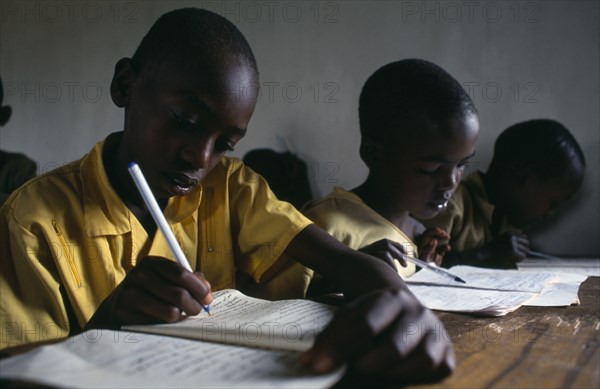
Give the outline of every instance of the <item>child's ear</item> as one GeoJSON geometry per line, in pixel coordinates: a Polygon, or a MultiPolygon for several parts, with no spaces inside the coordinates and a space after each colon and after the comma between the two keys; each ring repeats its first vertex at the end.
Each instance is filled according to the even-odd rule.
{"type": "Polygon", "coordinates": [[[11,116],[12,112],[12,108],[9,106],[3,106],[1,107],[0,108],[0,126],[4,126],[7,123],[11,116]]]}
{"type": "Polygon", "coordinates": [[[377,142],[364,138],[361,140],[360,151],[360,155],[362,159],[370,170],[377,170],[380,165],[383,158],[383,146],[381,143],[377,142]]]}
{"type": "Polygon", "coordinates": [[[128,58],[122,58],[117,62],[110,88],[111,97],[116,106],[121,108],[127,106],[129,103],[132,87],[137,74],[134,68],[134,65],[132,60],[128,58]]]}

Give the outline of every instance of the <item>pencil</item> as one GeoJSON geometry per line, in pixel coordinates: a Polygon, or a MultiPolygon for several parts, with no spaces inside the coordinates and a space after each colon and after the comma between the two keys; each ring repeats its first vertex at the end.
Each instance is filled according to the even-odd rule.
{"type": "MultiPolygon", "coordinates": [[[[128,170],[139,192],[150,212],[159,229],[162,233],[178,263],[187,270],[193,273],[193,271],[174,235],[163,214],[155,198],[152,193],[148,184],[139,166],[134,162],[130,162],[128,165],[128,170]]],[[[203,305],[203,310],[210,314],[210,305],[203,305]]]]}
{"type": "Polygon", "coordinates": [[[457,282],[466,283],[463,279],[457,276],[446,270],[417,258],[403,254],[402,253],[403,258],[409,262],[411,262],[420,267],[437,273],[452,279],[457,282]]]}

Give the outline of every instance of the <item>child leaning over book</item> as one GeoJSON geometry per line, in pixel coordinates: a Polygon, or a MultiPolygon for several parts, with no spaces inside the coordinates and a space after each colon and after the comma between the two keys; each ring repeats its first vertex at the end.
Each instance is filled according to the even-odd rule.
{"type": "Polygon", "coordinates": [[[110,135],[81,159],[35,179],[14,193],[1,210],[0,286],[2,347],[67,336],[86,328],[118,328],[122,325],[177,321],[182,314],[195,315],[212,300],[211,289],[242,287],[247,283],[274,285],[270,294],[288,297],[302,292],[303,269],[287,257],[330,277],[350,300],[317,339],[313,347],[301,356],[301,362],[321,373],[347,362],[356,372],[405,381],[431,381],[448,375],[455,365],[451,344],[440,333],[443,328],[437,318],[414,298],[392,268],[379,259],[352,250],[334,240],[289,205],[277,200],[261,178],[237,160],[223,156],[245,136],[257,97],[258,73],[255,57],[243,35],[227,19],[202,9],[183,9],[166,13],[154,24],[132,57],[117,61],[111,86],[111,98],[125,111],[124,130],[110,135]],[[129,161],[137,161],[196,274],[192,274],[177,264],[152,220],[126,169],[129,161]],[[243,273],[244,285],[237,282],[243,273]]]}
{"type": "MultiPolygon", "coordinates": [[[[477,112],[468,94],[452,76],[438,66],[425,60],[408,59],[388,64],[380,68],[367,80],[360,95],[359,110],[361,138],[360,155],[369,169],[368,177],[361,185],[349,191],[337,187],[330,195],[305,205],[304,213],[327,232],[350,247],[372,254],[390,262],[396,259],[404,266],[397,269],[401,276],[411,276],[415,270],[414,265],[408,264],[401,257],[402,252],[415,257],[418,253],[424,260],[440,262],[449,246],[437,243],[450,237],[440,228],[427,229],[413,217],[431,218],[443,210],[461,178],[466,164],[473,155],[479,132],[477,112]]],[[[327,281],[316,275],[311,288],[311,294],[329,289],[327,281]]]]}
{"type": "Polygon", "coordinates": [[[529,251],[529,240],[524,231],[548,217],[560,205],[572,197],[581,185],[584,176],[585,158],[579,145],[568,129],[557,121],[546,119],[538,119],[518,123],[503,131],[495,142],[494,154],[487,172],[474,172],[463,181],[449,203],[448,209],[432,219],[421,221],[430,227],[436,226],[446,229],[450,235],[451,252],[446,257],[444,265],[466,264],[477,266],[499,268],[514,268],[516,262],[525,258],[529,251]]]}

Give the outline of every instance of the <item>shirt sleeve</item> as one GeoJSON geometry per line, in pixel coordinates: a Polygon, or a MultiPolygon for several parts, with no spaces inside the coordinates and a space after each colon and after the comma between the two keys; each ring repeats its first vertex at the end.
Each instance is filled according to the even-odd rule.
{"type": "Polygon", "coordinates": [[[271,277],[279,269],[288,268],[287,263],[290,259],[282,255],[290,242],[299,232],[312,223],[290,204],[286,202],[278,200],[262,177],[238,161],[230,167],[229,184],[231,211],[234,227],[232,232],[240,254],[236,264],[237,269],[249,275],[257,282],[266,281],[265,276],[271,277]]]}

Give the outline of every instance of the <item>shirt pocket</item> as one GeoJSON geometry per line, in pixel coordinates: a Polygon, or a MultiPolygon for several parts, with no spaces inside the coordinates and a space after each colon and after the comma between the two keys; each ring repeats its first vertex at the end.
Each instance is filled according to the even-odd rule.
{"type": "Polygon", "coordinates": [[[53,219],[52,224],[60,245],[75,285],[79,288],[83,287],[82,279],[76,267],[73,257],[72,253],[59,226],[55,219],[53,219]]]}

